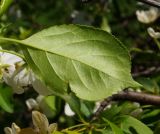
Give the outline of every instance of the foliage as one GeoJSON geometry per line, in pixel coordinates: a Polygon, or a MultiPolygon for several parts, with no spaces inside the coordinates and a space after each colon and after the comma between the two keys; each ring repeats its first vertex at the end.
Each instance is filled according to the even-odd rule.
{"type": "Polygon", "coordinates": [[[101,111],[95,120],[93,116],[98,107],[101,107],[100,102],[104,99],[127,88],[134,91],[145,92],[149,94],[159,95],[160,83],[160,65],[159,40],[160,36],[159,29],[159,22],[160,10],[135,1],[120,0],[122,1],[113,0],[74,1],[75,0],[44,1],[18,0],[14,1],[10,0],[2,0],[0,8],[1,22],[0,34],[1,56],[0,74],[1,78],[0,93],[0,118],[0,130],[2,133],[5,126],[5,134],[25,134],[29,133],[48,134],[143,134],[158,134],[160,127],[159,117],[160,113],[159,107],[132,102],[124,101],[111,102],[105,109],[101,111]],[[4,53],[8,53],[8,58],[13,60],[8,62],[4,57],[4,53]],[[12,123],[11,128],[7,127],[12,123]],[[31,123],[31,114],[33,121],[31,123]],[[49,122],[54,123],[49,125],[49,122]]]}

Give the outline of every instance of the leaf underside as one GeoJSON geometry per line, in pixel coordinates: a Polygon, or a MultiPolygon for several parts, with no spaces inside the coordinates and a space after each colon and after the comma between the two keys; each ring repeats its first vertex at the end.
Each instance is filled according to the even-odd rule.
{"type": "Polygon", "coordinates": [[[128,53],[125,47],[114,37],[108,33],[104,31],[90,27],[83,26],[77,25],[63,25],[61,26],[55,26],[44,30],[22,41],[18,41],[24,48],[24,53],[27,62],[33,70],[45,83],[49,88],[55,92],[62,94],[66,93],[69,85],[72,91],[79,97],[83,99],[90,100],[99,100],[109,96],[125,88],[130,87],[135,87],[140,85],[132,79],[130,72],[131,67],[130,62],[130,58],[128,53]]]}

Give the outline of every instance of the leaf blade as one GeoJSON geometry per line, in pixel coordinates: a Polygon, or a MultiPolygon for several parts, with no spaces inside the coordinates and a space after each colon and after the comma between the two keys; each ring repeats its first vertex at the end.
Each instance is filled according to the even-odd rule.
{"type": "Polygon", "coordinates": [[[60,26],[56,26],[42,31],[24,40],[15,42],[22,44],[26,48],[28,52],[25,56],[28,57],[27,61],[30,65],[30,60],[34,61],[31,66],[35,73],[37,69],[33,69],[33,66],[38,69],[37,75],[41,75],[42,79],[48,87],[49,87],[53,90],[62,94],[67,92],[68,85],[70,86],[72,91],[79,97],[83,99],[90,100],[99,100],[109,96],[125,88],[130,87],[135,87],[140,85],[132,79],[130,72],[130,58],[128,52],[124,46],[114,37],[108,33],[101,30],[90,27],[83,26],[77,25],[64,25],[60,26]]]}

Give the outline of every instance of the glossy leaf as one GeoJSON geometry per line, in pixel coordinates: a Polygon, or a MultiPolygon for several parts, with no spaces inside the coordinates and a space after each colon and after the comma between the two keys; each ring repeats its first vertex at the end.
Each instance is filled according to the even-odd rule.
{"type": "Polygon", "coordinates": [[[21,46],[24,46],[24,53],[27,61],[30,66],[33,70],[45,83],[51,89],[55,92],[61,94],[65,94],[67,91],[69,85],[72,91],[79,97],[83,99],[90,100],[99,100],[111,95],[116,92],[128,87],[136,87],[140,85],[132,79],[130,72],[130,58],[128,52],[124,46],[114,37],[108,33],[104,31],[90,27],[83,26],[77,25],[64,25],[60,26],[57,26],[46,29],[32,36],[27,39],[22,41],[10,39],[4,39],[14,41],[21,44],[21,46]]]}

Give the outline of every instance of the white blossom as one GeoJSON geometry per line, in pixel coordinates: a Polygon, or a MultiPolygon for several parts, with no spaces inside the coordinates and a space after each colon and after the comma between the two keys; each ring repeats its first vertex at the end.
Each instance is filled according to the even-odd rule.
{"type": "Polygon", "coordinates": [[[156,39],[160,38],[160,32],[154,32],[156,31],[152,28],[150,26],[147,30],[148,32],[151,37],[156,39]]]}
{"type": "Polygon", "coordinates": [[[1,73],[5,72],[5,71],[10,75],[12,75],[16,69],[16,63],[22,62],[22,59],[17,56],[14,55],[9,53],[1,52],[0,53],[0,64],[1,68],[0,69],[1,69],[1,73]]]}
{"type": "Polygon", "coordinates": [[[1,80],[2,80],[7,84],[12,87],[14,93],[20,94],[24,92],[24,91],[28,85],[32,85],[35,90],[40,94],[45,96],[48,95],[52,95],[53,93],[53,92],[50,88],[46,86],[44,82],[37,77],[31,70],[24,66],[25,63],[22,58],[19,57],[13,54],[8,53],[4,52],[0,52],[0,76],[1,80]]]}
{"type": "Polygon", "coordinates": [[[24,63],[23,59],[13,54],[8,53],[4,52],[1,52],[0,55],[1,74],[4,81],[4,82],[13,88],[14,93],[18,93],[19,94],[24,92],[24,88],[22,88],[30,84],[31,83],[30,80],[30,73],[27,69],[22,67],[24,63]]]}
{"type": "Polygon", "coordinates": [[[33,88],[40,94],[44,95],[48,95],[53,94],[51,90],[47,88],[47,87],[41,80],[36,77],[32,71],[23,66],[25,63],[22,58],[19,57],[13,54],[8,53],[4,52],[0,52],[0,74],[2,79],[3,77],[4,82],[10,86],[11,86],[14,92],[15,93],[19,94],[23,93],[25,88],[23,88],[31,84],[32,84],[33,88]]]}
{"type": "Polygon", "coordinates": [[[71,110],[71,109],[68,103],[66,103],[64,109],[64,113],[68,116],[72,116],[76,114],[71,110]]]}
{"type": "Polygon", "coordinates": [[[146,24],[154,22],[157,18],[158,20],[159,15],[160,17],[160,13],[159,9],[155,8],[149,8],[151,9],[144,11],[145,10],[138,11],[140,10],[136,11],[136,15],[138,20],[143,23],[147,23],[146,24]]]}
{"type": "Polygon", "coordinates": [[[29,77],[32,77],[29,71],[25,68],[22,70],[21,70],[18,72],[15,71],[13,74],[10,74],[6,72],[3,73],[3,78],[6,83],[13,88],[14,93],[20,94],[23,93],[25,88],[23,87],[29,86],[27,85],[31,84],[31,78],[29,77]]]}
{"type": "Polygon", "coordinates": [[[28,108],[28,110],[34,110],[32,109],[37,110],[39,109],[39,105],[35,99],[31,98],[30,98],[26,100],[26,104],[28,108]]]}

